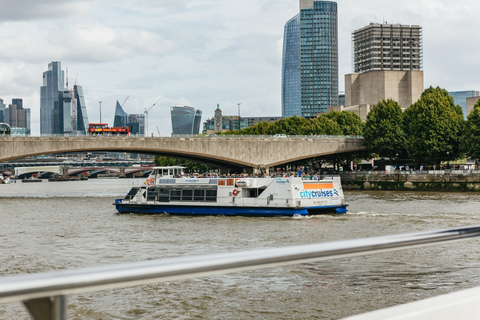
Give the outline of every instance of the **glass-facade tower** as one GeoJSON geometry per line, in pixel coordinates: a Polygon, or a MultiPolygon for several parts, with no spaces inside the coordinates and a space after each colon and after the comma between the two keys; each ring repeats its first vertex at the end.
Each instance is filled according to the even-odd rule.
{"type": "Polygon", "coordinates": [[[469,91],[457,91],[449,92],[450,96],[452,96],[454,100],[455,104],[460,105],[462,108],[464,117],[466,120],[468,116],[467,109],[467,98],[478,97],[480,96],[480,92],[478,91],[471,90],[469,91]]]}
{"type": "Polygon", "coordinates": [[[61,69],[61,62],[57,61],[54,61],[48,64],[48,71],[43,73],[43,86],[41,86],[40,99],[40,131],[41,135],[45,134],[49,135],[54,133],[54,123],[53,110],[55,105],[59,100],[59,92],[63,92],[64,88],[64,73],[61,69]]]}
{"type": "Polygon", "coordinates": [[[128,115],[123,109],[119,102],[117,100],[116,105],[114,120],[114,127],[122,127],[127,125],[128,115]]]}
{"type": "Polygon", "coordinates": [[[77,124],[77,132],[81,134],[87,134],[89,123],[87,112],[84,95],[82,86],[76,85],[74,87],[76,107],[77,114],[76,112],[77,120],[76,118],[77,124]]]}
{"type": "Polygon", "coordinates": [[[194,135],[199,134],[200,130],[202,111],[188,106],[171,106],[172,135],[194,135]]]}
{"type": "Polygon", "coordinates": [[[114,127],[119,127],[128,126],[131,134],[138,135],[145,135],[145,114],[129,114],[125,112],[118,101],[116,103],[116,107],[114,121],[114,127]]]}
{"type": "Polygon", "coordinates": [[[300,0],[300,14],[288,21],[285,27],[283,58],[282,91],[282,116],[287,117],[294,115],[310,118],[316,114],[326,112],[329,106],[338,105],[338,35],[337,2],[327,1],[300,0]]]}
{"type": "Polygon", "coordinates": [[[301,108],[300,63],[300,16],[297,15],[286,23],[284,31],[283,57],[282,66],[282,117],[285,118],[294,116],[295,115],[301,117],[301,108]]]}

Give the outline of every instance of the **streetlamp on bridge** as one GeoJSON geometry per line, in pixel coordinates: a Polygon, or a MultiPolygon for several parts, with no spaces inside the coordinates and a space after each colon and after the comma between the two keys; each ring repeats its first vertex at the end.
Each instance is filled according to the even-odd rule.
{"type": "Polygon", "coordinates": [[[103,101],[99,101],[100,109],[100,123],[102,123],[101,107],[102,102],[103,101]]]}
{"type": "Polygon", "coordinates": [[[240,134],[241,124],[240,111],[240,107],[241,103],[237,103],[238,109],[238,130],[240,134]]]}

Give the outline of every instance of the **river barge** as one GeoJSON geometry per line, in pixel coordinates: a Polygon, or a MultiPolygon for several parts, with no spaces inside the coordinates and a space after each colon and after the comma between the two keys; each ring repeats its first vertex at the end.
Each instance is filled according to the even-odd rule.
{"type": "Polygon", "coordinates": [[[249,177],[243,178],[217,177],[211,178],[183,177],[183,167],[154,167],[152,172],[143,185],[132,187],[124,199],[116,199],[114,204],[119,213],[158,214],[165,213],[172,214],[195,215],[256,216],[289,216],[328,213],[346,213],[347,209],[341,184],[339,177],[331,177],[320,180],[304,180],[300,177],[264,178],[257,178],[249,177]]]}

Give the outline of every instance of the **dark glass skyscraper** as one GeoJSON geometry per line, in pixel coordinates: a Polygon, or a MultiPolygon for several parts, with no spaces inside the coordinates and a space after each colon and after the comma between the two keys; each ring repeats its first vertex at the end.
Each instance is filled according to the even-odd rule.
{"type": "Polygon", "coordinates": [[[130,133],[132,134],[145,135],[145,114],[129,114],[125,112],[119,102],[117,100],[114,121],[114,127],[118,127],[127,126],[130,128],[130,133]]]}
{"type": "Polygon", "coordinates": [[[40,131],[41,135],[47,134],[48,135],[54,133],[54,120],[53,111],[56,101],[58,104],[59,92],[63,92],[64,88],[64,73],[61,69],[61,62],[57,61],[54,61],[48,64],[48,71],[43,73],[43,86],[41,86],[40,109],[40,131]]]}
{"type": "Polygon", "coordinates": [[[282,116],[287,117],[294,115],[306,117],[311,117],[318,113],[326,112],[329,106],[338,105],[338,40],[337,3],[330,1],[300,0],[300,14],[288,21],[285,27],[283,58],[282,89],[282,116]]]}
{"type": "Polygon", "coordinates": [[[114,127],[120,127],[125,126],[127,125],[128,115],[123,109],[119,102],[117,100],[116,105],[114,120],[114,127]]]}
{"type": "Polygon", "coordinates": [[[172,106],[171,111],[172,131],[173,135],[194,135],[199,134],[200,128],[201,123],[202,111],[188,106],[172,106]]]}
{"type": "Polygon", "coordinates": [[[301,116],[301,89],[300,50],[300,16],[297,15],[286,23],[284,31],[283,57],[282,66],[282,117],[286,118],[294,116],[294,115],[301,116]]]}
{"type": "Polygon", "coordinates": [[[75,96],[76,109],[77,132],[83,134],[87,134],[89,123],[86,106],[82,87],[78,85],[75,85],[74,88],[75,96]]]}

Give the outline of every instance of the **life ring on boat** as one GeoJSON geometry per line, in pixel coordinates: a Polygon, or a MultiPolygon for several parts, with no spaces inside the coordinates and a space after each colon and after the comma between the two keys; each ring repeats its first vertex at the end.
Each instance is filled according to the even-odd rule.
{"type": "Polygon", "coordinates": [[[148,180],[147,179],[147,184],[150,185],[152,185],[154,181],[154,178],[153,177],[151,178],[148,180]]]}
{"type": "Polygon", "coordinates": [[[240,192],[236,189],[234,189],[232,193],[234,195],[232,196],[237,196],[239,193],[240,192]]]}

